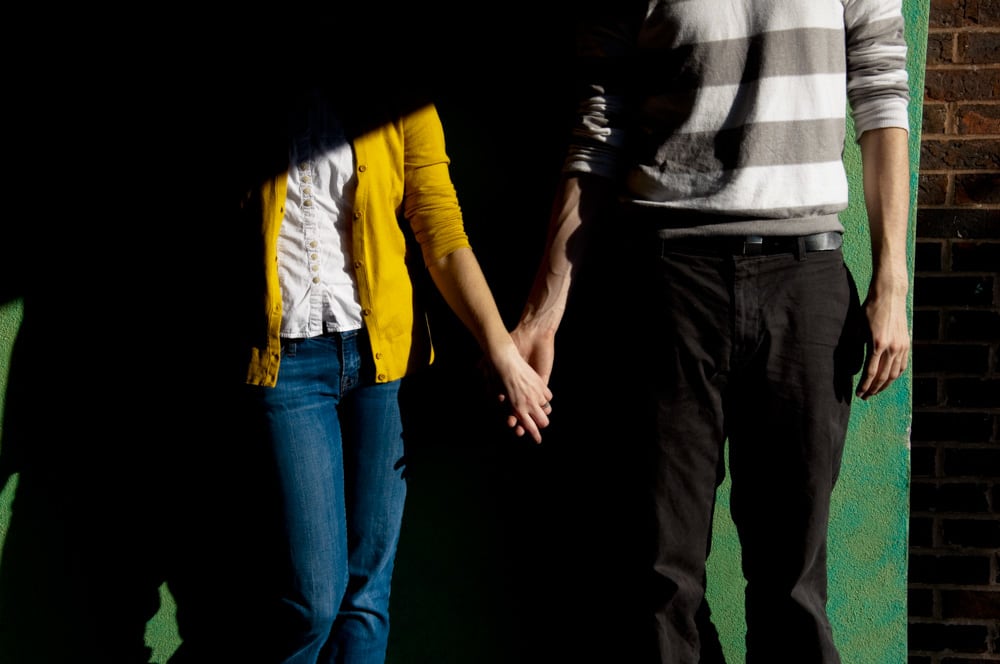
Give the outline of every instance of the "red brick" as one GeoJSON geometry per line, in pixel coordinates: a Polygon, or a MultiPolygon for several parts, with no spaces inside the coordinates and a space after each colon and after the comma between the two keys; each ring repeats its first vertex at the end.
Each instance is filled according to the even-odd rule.
{"type": "Polygon", "coordinates": [[[922,131],[921,135],[923,139],[929,134],[945,134],[947,130],[948,108],[947,104],[930,102],[924,104],[922,118],[922,131]]]}
{"type": "MultiPolygon", "coordinates": [[[[1000,98],[997,69],[983,66],[997,59],[996,34],[961,29],[986,25],[1000,3],[971,0],[930,0],[931,17],[922,128],[921,162],[918,183],[918,245],[937,238],[994,239],[1000,238],[999,210],[976,208],[941,209],[945,205],[995,205],[997,180],[1000,127],[1000,104],[989,102],[1000,98]],[[949,135],[985,137],[985,141],[928,140],[949,135]],[[947,178],[955,178],[953,200],[948,200],[947,178]],[[942,68],[955,60],[975,66],[942,68]]],[[[982,469],[997,466],[997,418],[987,413],[961,413],[948,410],[947,399],[968,402],[970,397],[980,397],[979,382],[988,378],[989,366],[980,359],[964,368],[955,344],[923,343],[914,348],[914,387],[916,396],[920,372],[929,370],[924,404],[934,402],[930,409],[915,404],[910,468],[917,481],[911,487],[911,500],[928,514],[955,509],[954,518],[911,516],[911,546],[929,553],[936,548],[933,532],[939,527],[944,549],[964,553],[963,566],[981,562],[970,549],[991,547],[999,537],[993,520],[960,518],[967,500],[975,496],[975,512],[982,516],[985,486],[994,505],[1000,504],[997,485],[982,484],[982,469]],[[944,404],[938,404],[934,392],[940,381],[944,404]],[[938,372],[967,376],[945,381],[938,372]],[[921,485],[920,478],[945,479],[921,485]],[[964,476],[970,483],[953,483],[964,476]],[[920,440],[939,442],[921,446],[920,440]]],[[[979,631],[976,625],[955,623],[982,620],[984,612],[996,612],[997,587],[1000,583],[1000,558],[991,555],[990,578],[964,579],[972,588],[947,587],[959,580],[958,568],[914,556],[911,548],[911,574],[923,588],[910,590],[909,664],[969,664],[1000,654],[996,627],[979,631]],[[941,597],[943,616],[935,616],[931,603],[934,595],[941,597]]],[[[964,318],[975,316],[962,334],[958,319],[948,328],[958,337],[983,338],[1000,369],[1000,354],[995,351],[992,333],[1000,318],[995,301],[981,309],[950,312],[964,318]]],[[[933,316],[954,303],[941,301],[914,312],[914,326],[919,315],[933,316]]],[[[932,243],[920,262],[925,272],[934,253],[932,243]]],[[[985,272],[990,273],[988,255],[980,264],[985,272]]],[[[935,302],[926,292],[918,301],[935,302]]],[[[955,245],[945,255],[954,259],[955,245]]]]}
{"type": "Polygon", "coordinates": [[[997,69],[991,68],[969,68],[928,69],[925,74],[925,95],[929,100],[946,101],[964,101],[987,100],[1000,98],[1000,79],[997,69]]]}
{"type": "Polygon", "coordinates": [[[952,241],[951,246],[951,270],[957,272],[997,272],[1000,268],[1000,243],[984,241],[952,241]]]}
{"type": "Polygon", "coordinates": [[[948,312],[944,321],[944,340],[949,342],[960,341],[982,341],[989,342],[1000,339],[1000,311],[981,311],[962,309],[948,312]]]}
{"type": "Polygon", "coordinates": [[[931,66],[936,65],[954,64],[954,56],[956,37],[955,33],[951,32],[936,32],[928,34],[927,43],[927,64],[931,66]]]}
{"type": "Polygon", "coordinates": [[[940,593],[942,618],[1000,619],[1000,588],[996,591],[952,590],[945,590],[940,593]]]}
{"type": "MultiPolygon", "coordinates": [[[[966,344],[944,344],[916,340],[913,344],[914,355],[912,365],[914,374],[918,376],[945,373],[968,375],[977,375],[984,363],[988,361],[990,349],[987,344],[978,345],[966,344]]],[[[923,425],[928,428],[918,432],[923,435],[931,434],[933,440],[952,434],[947,428],[950,424],[945,420],[939,425],[945,429],[933,433],[932,422],[923,420],[923,425]]],[[[915,285],[915,291],[922,285],[919,281],[915,285]]],[[[914,437],[918,434],[914,426],[914,437]]],[[[938,413],[943,418],[945,413],[938,413]]],[[[914,305],[920,307],[919,302],[914,305]]]]}
{"type": "Polygon", "coordinates": [[[1000,170],[1000,138],[985,138],[983,139],[955,140],[927,140],[921,142],[920,169],[925,171],[952,170],[1000,170]]]}
{"type": "MultiPolygon", "coordinates": [[[[990,408],[1000,404],[1000,380],[991,378],[975,377],[973,378],[955,378],[946,380],[944,388],[947,394],[947,405],[962,408],[990,408]]],[[[967,505],[972,509],[973,500],[972,495],[962,493],[962,499],[969,499],[967,505]]],[[[953,494],[942,492],[941,497],[952,497],[953,494]]],[[[988,493],[984,488],[982,495],[985,500],[988,493]]],[[[969,490],[971,485],[965,484],[963,490],[969,490]]],[[[996,471],[1000,475],[1000,468],[996,471]]]]}
{"type": "Polygon", "coordinates": [[[995,0],[966,0],[965,21],[966,25],[977,25],[981,27],[989,27],[1000,26],[1000,4],[995,0]]]}
{"type": "Polygon", "coordinates": [[[908,632],[908,642],[911,649],[926,651],[946,651],[954,653],[987,653],[988,630],[985,626],[977,625],[958,625],[952,624],[918,623],[910,622],[908,632]]]}
{"type": "MultiPolygon", "coordinates": [[[[965,477],[973,478],[983,476],[988,473],[995,478],[995,471],[991,472],[987,469],[1000,468],[1000,450],[994,446],[984,447],[975,447],[972,443],[958,447],[949,447],[943,451],[941,462],[943,473],[950,478],[965,477]]],[[[986,529],[996,527],[998,521],[994,520],[978,522],[977,526],[985,533],[986,529]]],[[[983,423],[986,428],[992,429],[993,422],[987,417],[983,417],[983,423]]],[[[971,422],[976,418],[970,413],[967,420],[971,422]]],[[[991,443],[984,437],[983,442],[991,443]]]]}
{"type": "Polygon", "coordinates": [[[960,33],[956,35],[955,52],[955,62],[970,64],[987,64],[1000,62],[1000,32],[983,32],[978,31],[960,33]]]}
{"type": "Polygon", "coordinates": [[[984,585],[990,581],[990,560],[988,556],[978,555],[956,555],[948,552],[947,554],[911,554],[909,558],[909,566],[910,582],[915,584],[984,585]]]}
{"type": "MultiPolygon", "coordinates": [[[[914,378],[912,382],[912,405],[915,407],[922,407],[927,408],[944,405],[938,393],[938,380],[932,377],[930,378],[914,378]]],[[[914,328],[914,338],[920,338],[917,333],[917,324],[915,323],[914,328]]],[[[919,314],[924,312],[917,312],[914,317],[916,322],[919,314]]],[[[911,460],[911,474],[912,472],[912,462],[911,460]]]]}
{"type": "Polygon", "coordinates": [[[931,0],[929,8],[929,25],[937,27],[952,27],[964,24],[964,10],[965,2],[962,0],[931,0]]]}
{"type": "MultiPolygon", "coordinates": [[[[936,447],[932,445],[928,446],[918,444],[913,445],[911,452],[911,472],[914,478],[925,477],[934,477],[936,473],[936,447]]],[[[910,546],[933,546],[933,519],[916,517],[910,517],[910,546]]]]}
{"type": "Polygon", "coordinates": [[[914,617],[924,617],[929,618],[934,616],[933,609],[934,604],[933,599],[933,591],[924,589],[910,589],[908,592],[907,604],[908,608],[908,615],[914,617]]]}
{"type": "MultiPolygon", "coordinates": [[[[995,205],[1000,204],[1000,172],[987,174],[961,174],[955,176],[954,198],[953,203],[958,206],[973,205],[995,205]]],[[[996,220],[1000,223],[1000,209],[998,207],[996,220]]]]}
{"type": "MultiPolygon", "coordinates": [[[[942,521],[942,537],[944,545],[957,546],[967,548],[994,549],[1000,546],[1000,523],[994,518],[987,519],[949,518],[942,521]]],[[[980,467],[979,472],[983,472],[980,467]]]]}
{"type": "MultiPolygon", "coordinates": [[[[958,134],[968,135],[972,134],[993,135],[1000,135],[1000,104],[959,104],[956,111],[956,130],[958,134]]],[[[928,112],[925,107],[925,114],[928,112]]]]}
{"type": "MultiPolygon", "coordinates": [[[[967,476],[975,477],[991,464],[1000,464],[1000,450],[967,450],[964,445],[988,443],[993,435],[994,421],[989,415],[983,413],[965,412],[949,410],[934,410],[930,411],[914,409],[911,438],[915,442],[948,442],[962,444],[961,449],[949,448],[944,451],[941,471],[948,477],[967,476]]],[[[923,371],[917,364],[916,351],[915,347],[914,372],[923,371]]],[[[977,364],[981,371],[983,363],[977,364]]]]}
{"type": "MultiPolygon", "coordinates": [[[[936,276],[915,276],[914,283],[914,306],[949,306],[990,307],[993,303],[993,295],[994,279],[990,276],[981,275],[955,276],[948,275],[936,276]]],[[[954,349],[957,359],[960,352],[973,352],[971,346],[961,349],[954,349]]]]}
{"type": "Polygon", "coordinates": [[[924,482],[913,482],[910,491],[910,506],[912,511],[918,513],[930,513],[959,512],[967,514],[990,514],[989,500],[990,490],[989,484],[970,482],[957,483],[951,482],[945,484],[932,484],[924,482]]]}
{"type": "Polygon", "coordinates": [[[918,179],[918,205],[945,205],[947,201],[948,175],[943,174],[925,175],[921,174],[918,179]]]}
{"type": "Polygon", "coordinates": [[[936,27],[952,27],[956,26],[981,27],[990,27],[1000,25],[1000,4],[994,0],[930,0],[930,8],[929,25],[936,27]]]}
{"type": "Polygon", "coordinates": [[[923,208],[917,210],[917,236],[926,240],[937,238],[986,239],[1000,239],[1000,224],[996,223],[997,211],[971,208],[931,209],[923,208]]]}
{"type": "Polygon", "coordinates": [[[914,249],[914,260],[916,272],[941,272],[943,263],[942,253],[943,249],[943,243],[939,241],[924,241],[923,238],[919,238],[916,243],[914,249]]]}

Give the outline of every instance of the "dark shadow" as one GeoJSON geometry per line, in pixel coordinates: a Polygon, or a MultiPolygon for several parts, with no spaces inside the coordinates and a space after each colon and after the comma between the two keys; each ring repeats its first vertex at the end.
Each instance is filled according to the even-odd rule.
{"type": "MultiPolygon", "coordinates": [[[[178,604],[178,628],[185,643],[175,661],[256,661],[267,626],[254,611],[254,599],[266,585],[270,551],[263,537],[269,517],[266,467],[243,403],[244,357],[235,353],[260,305],[251,296],[263,261],[257,229],[245,227],[231,212],[238,191],[268,174],[268,147],[287,103],[278,73],[290,66],[285,56],[231,43],[229,55],[217,56],[218,46],[190,35],[182,44],[127,44],[133,69],[104,41],[108,56],[71,41],[64,44],[76,57],[42,77],[28,71],[11,88],[20,105],[6,144],[16,171],[17,210],[5,224],[0,245],[4,302],[23,301],[23,319],[13,346],[0,458],[4,486],[16,472],[17,484],[0,569],[0,661],[45,664],[64,662],[147,662],[151,654],[144,642],[146,622],[159,610],[159,587],[166,581],[178,604]]],[[[370,111],[351,118],[358,132],[431,100],[435,82],[384,87],[345,75],[341,80],[370,111]]]]}
{"type": "MultiPolygon", "coordinates": [[[[409,496],[397,567],[389,657],[390,664],[643,662],[643,574],[645,505],[639,492],[642,391],[636,386],[642,369],[641,342],[632,335],[632,326],[619,238],[608,226],[593,241],[600,254],[581,271],[557,345],[553,422],[540,445],[515,437],[500,426],[497,409],[478,386],[474,351],[466,352],[464,331],[455,328],[456,344],[445,342],[434,371],[412,382],[408,396],[415,418],[406,427],[411,437],[409,496]]],[[[544,244],[548,217],[562,156],[574,82],[566,42],[556,40],[538,49],[530,65],[510,62],[481,68],[439,102],[453,162],[453,173],[474,245],[509,324],[516,323],[544,244]],[[509,91],[516,101],[510,106],[497,91],[509,91]]],[[[448,314],[439,312],[438,320],[447,324],[448,314]]]]}
{"type": "MultiPolygon", "coordinates": [[[[303,47],[234,30],[205,25],[191,34],[165,24],[162,41],[63,43],[73,57],[41,79],[27,71],[12,85],[20,105],[9,154],[24,156],[15,183],[21,208],[2,229],[0,297],[25,303],[5,399],[0,482],[17,472],[18,482],[0,568],[0,660],[22,664],[148,662],[144,626],[159,608],[158,588],[166,581],[177,602],[182,646],[172,662],[258,661],[267,616],[253,611],[268,571],[266,465],[242,402],[243,358],[232,354],[258,305],[249,299],[260,263],[260,239],[228,212],[232,196],[276,167],[264,149],[285,110],[288,69],[331,55],[359,113],[350,122],[357,131],[431,100],[438,104],[470,237],[507,321],[515,324],[541,251],[563,144],[571,77],[565,74],[570,24],[557,14],[543,21],[520,6],[508,6],[486,32],[450,29],[433,13],[419,18],[428,51],[409,38],[417,14],[398,14],[381,43],[355,34],[360,16],[331,29],[329,40],[303,47]],[[125,47],[141,68],[126,67],[116,46],[125,47]]],[[[509,434],[484,382],[473,340],[429,289],[426,302],[438,350],[437,363],[406,382],[409,499],[393,597],[390,663],[621,661],[633,627],[636,522],[630,426],[620,415],[632,407],[626,376],[615,385],[617,368],[633,366],[609,322],[617,294],[597,277],[586,280],[562,336],[555,385],[556,419],[540,447],[509,434]]]]}

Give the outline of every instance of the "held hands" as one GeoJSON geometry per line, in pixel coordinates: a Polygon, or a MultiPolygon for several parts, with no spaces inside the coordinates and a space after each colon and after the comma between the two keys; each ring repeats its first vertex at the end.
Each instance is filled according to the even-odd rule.
{"type": "Polygon", "coordinates": [[[540,430],[548,426],[552,408],[551,404],[552,394],[544,380],[522,356],[515,344],[509,344],[495,356],[490,358],[490,362],[502,389],[498,397],[500,402],[508,404],[509,411],[507,423],[519,438],[527,433],[539,444],[542,439],[540,430]]]}
{"type": "MultiPolygon", "coordinates": [[[[540,435],[536,436],[532,430],[547,427],[552,410],[550,401],[552,394],[547,386],[551,373],[554,355],[554,336],[550,334],[536,334],[527,331],[523,325],[519,325],[511,334],[518,359],[527,366],[543,385],[546,398],[541,410],[545,418],[543,424],[533,417],[526,419],[517,412],[513,405],[507,419],[508,426],[513,429],[516,436],[521,437],[527,432],[532,434],[536,441],[540,443],[540,435]]],[[[498,396],[501,402],[507,401],[507,395],[502,393],[498,396]]]]}
{"type": "Polygon", "coordinates": [[[530,329],[523,325],[518,325],[510,334],[521,355],[534,369],[547,385],[551,377],[552,368],[554,363],[554,334],[544,332],[539,329],[530,329]]]}

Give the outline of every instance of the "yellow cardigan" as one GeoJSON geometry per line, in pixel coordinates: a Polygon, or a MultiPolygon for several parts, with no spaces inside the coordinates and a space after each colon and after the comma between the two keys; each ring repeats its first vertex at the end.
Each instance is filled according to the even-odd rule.
{"type": "MultiPolygon", "coordinates": [[[[370,337],[377,383],[395,380],[432,361],[433,351],[425,317],[419,313],[409,269],[419,269],[469,244],[454,186],[451,181],[443,131],[435,106],[427,105],[353,138],[357,184],[353,216],[351,256],[365,325],[370,337]],[[417,241],[424,262],[414,265],[408,251],[408,237],[417,241]],[[401,222],[408,222],[410,236],[401,222]]],[[[261,215],[264,249],[266,334],[251,349],[247,383],[274,387],[279,372],[282,306],[277,267],[277,239],[284,214],[287,180],[287,170],[263,182],[260,188],[245,195],[242,206],[261,215]]]]}

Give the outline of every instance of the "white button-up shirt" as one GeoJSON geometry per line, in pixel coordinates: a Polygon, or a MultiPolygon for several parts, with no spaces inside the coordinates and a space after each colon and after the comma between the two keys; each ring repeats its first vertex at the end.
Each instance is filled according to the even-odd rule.
{"type": "Polygon", "coordinates": [[[284,216],[278,242],[278,268],[283,304],[282,336],[292,338],[313,337],[328,331],[344,331],[362,328],[361,308],[351,264],[351,213],[356,184],[353,150],[338,120],[332,114],[321,93],[309,92],[305,107],[293,112],[291,119],[290,165],[284,216]]]}

